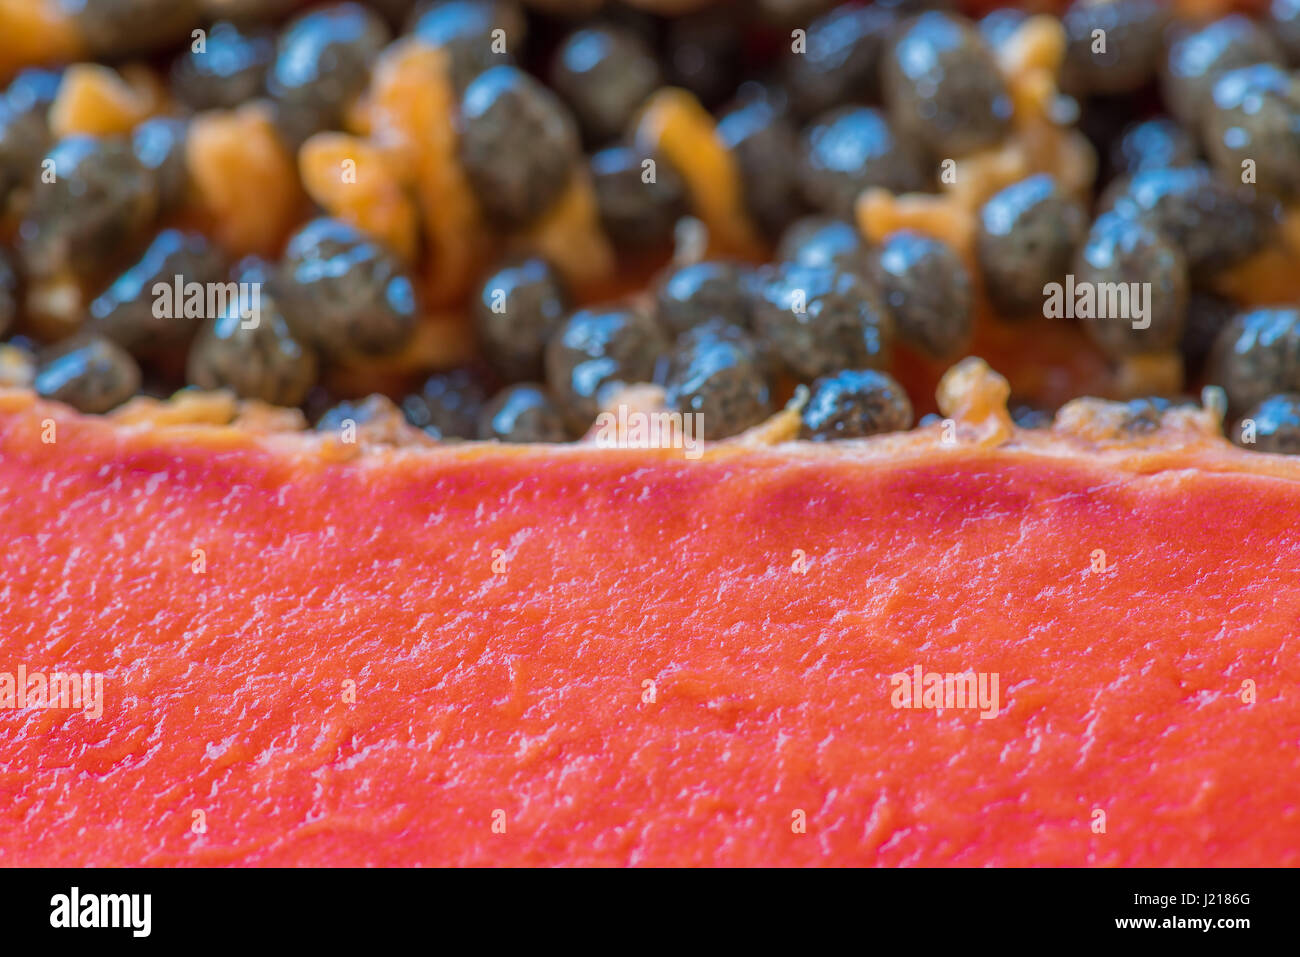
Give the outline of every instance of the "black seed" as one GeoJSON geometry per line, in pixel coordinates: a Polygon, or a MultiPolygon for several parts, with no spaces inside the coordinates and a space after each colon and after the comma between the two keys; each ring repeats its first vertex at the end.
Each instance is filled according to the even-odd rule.
{"type": "Polygon", "coordinates": [[[1300,453],[1300,394],[1292,392],[1270,396],[1249,410],[1233,431],[1231,438],[1234,443],[1247,450],[1295,455],[1300,453]],[[1247,419],[1254,424],[1254,442],[1246,442],[1243,430],[1247,419]]]}
{"type": "Polygon", "coordinates": [[[1190,376],[1199,374],[1218,334],[1238,310],[1235,303],[1208,292],[1194,289],[1188,298],[1187,317],[1181,347],[1190,376]]]}
{"type": "Polygon", "coordinates": [[[1033,405],[1020,403],[1022,404],[1011,404],[1010,413],[1015,425],[1023,429],[1047,429],[1053,425],[1054,417],[1051,412],[1033,405]]]}
{"type": "Polygon", "coordinates": [[[275,42],[272,34],[266,29],[244,30],[232,23],[219,21],[208,29],[202,52],[195,50],[193,45],[173,63],[170,74],[172,90],[180,101],[195,110],[233,108],[263,93],[267,71],[275,56],[275,42]]]}
{"type": "Polygon", "coordinates": [[[657,361],[667,348],[667,343],[658,326],[647,316],[632,309],[611,307],[574,312],[548,343],[545,360],[547,382],[563,412],[568,429],[575,434],[584,433],[595,419],[609,392],[618,385],[652,381],[657,361]]]}
{"type": "Polygon", "coordinates": [[[714,322],[697,328],[683,335],[670,355],[665,378],[665,400],[669,407],[683,413],[696,413],[702,415],[701,432],[716,440],[737,434],[763,421],[772,411],[771,392],[759,354],[759,346],[737,328],[714,322]]]}
{"type": "Polygon", "coordinates": [[[1158,68],[1163,47],[1163,32],[1169,21],[1166,0],[1074,0],[1063,18],[1067,39],[1066,59],[1063,70],[1063,83],[1070,92],[1114,94],[1132,92],[1148,81],[1158,68]],[[1100,38],[1094,38],[1094,30],[1103,32],[1100,38]],[[1104,49],[1093,49],[1104,42],[1104,49]]]}
{"type": "Polygon", "coordinates": [[[469,180],[486,212],[504,225],[519,226],[528,223],[552,204],[564,190],[575,163],[581,158],[574,121],[558,98],[533,78],[511,66],[497,66],[479,75],[466,89],[461,106],[461,136],[458,149],[469,180]]]}
{"type": "Polygon", "coordinates": [[[1185,323],[1188,294],[1187,260],[1168,237],[1129,217],[1111,211],[1096,219],[1075,264],[1076,289],[1086,289],[1089,283],[1095,295],[1092,317],[1081,316],[1085,332],[1106,352],[1113,355],[1159,352],[1179,348],[1185,323]],[[1142,311],[1132,296],[1141,296],[1142,311]]]}
{"type": "Polygon", "coordinates": [[[659,66],[652,51],[635,33],[610,25],[595,25],[574,32],[565,39],[556,53],[551,73],[551,84],[572,108],[589,143],[600,144],[618,136],[626,130],[636,109],[661,85],[659,66]]]}
{"type": "Polygon", "coordinates": [[[1211,272],[1237,262],[1256,250],[1265,240],[1269,226],[1268,209],[1253,203],[1250,189],[1226,184],[1215,176],[1208,167],[1200,163],[1181,167],[1143,170],[1133,175],[1126,188],[1115,198],[1113,210],[1144,222],[1168,236],[1187,256],[1188,266],[1195,273],[1205,270],[1211,272]]]}
{"type": "Polygon", "coordinates": [[[1184,127],[1168,117],[1159,116],[1129,125],[1114,145],[1111,155],[1111,165],[1118,172],[1136,173],[1143,170],[1196,164],[1198,152],[1195,139],[1184,127]]]}
{"type": "Polygon", "coordinates": [[[1207,377],[1211,383],[1223,386],[1232,410],[1240,411],[1253,406],[1273,394],[1300,391],[1300,309],[1279,306],[1253,309],[1236,314],[1221,331],[1211,352],[1207,377]]]}
{"type": "Polygon", "coordinates": [[[430,375],[418,392],[403,398],[402,409],[408,421],[436,438],[472,439],[477,437],[477,422],[479,414],[489,395],[489,384],[482,370],[474,367],[462,367],[430,375]]]}
{"type": "Polygon", "coordinates": [[[893,192],[917,191],[926,187],[925,161],[916,146],[904,136],[899,135],[880,111],[866,107],[843,107],[817,118],[805,131],[800,166],[800,181],[805,199],[815,207],[830,214],[849,219],[854,218],[856,198],[868,187],[882,187],[893,192]]]}
{"type": "Polygon", "coordinates": [[[931,11],[904,23],[884,62],[883,86],[891,116],[900,131],[916,139],[938,157],[958,157],[999,142],[1008,129],[1011,113],[1010,99],[995,58],[975,26],[961,16],[931,11]]]}
{"type": "Polygon", "coordinates": [[[0,215],[14,190],[30,185],[34,173],[50,144],[50,136],[46,116],[59,82],[59,75],[49,71],[27,70],[16,77],[0,100],[0,215]]]}
{"type": "Polygon", "coordinates": [[[590,160],[595,196],[604,229],[615,243],[624,248],[652,248],[666,245],[671,240],[675,223],[687,210],[685,185],[676,170],[662,157],[647,155],[628,147],[618,146],[598,151],[590,160]],[[653,169],[653,182],[646,181],[653,169]],[[647,160],[653,161],[653,167],[645,166],[647,160]]]}
{"type": "Polygon", "coordinates": [[[1037,174],[1003,189],[987,201],[980,212],[976,246],[977,255],[987,290],[996,305],[1010,317],[1042,313],[1044,285],[1062,279],[1068,271],[1076,251],[1088,230],[1087,214],[1078,203],[1063,192],[1054,178],[1046,174],[1037,174]]]}
{"type": "Polygon", "coordinates": [[[873,286],[859,273],[841,269],[788,263],[762,270],[754,307],[754,327],[759,336],[795,376],[807,379],[852,367],[887,368],[891,358],[895,322],[873,286]]]}
{"type": "Polygon", "coordinates": [[[770,235],[777,233],[806,207],[799,189],[798,170],[800,151],[799,138],[786,113],[784,97],[779,91],[753,84],[745,84],[738,97],[738,103],[719,118],[717,129],[720,139],[737,161],[746,208],[764,232],[770,235]]]}
{"type": "Polygon", "coordinates": [[[277,286],[287,318],[298,336],[332,358],[346,359],[390,354],[401,349],[413,334],[417,316],[414,287],[396,257],[352,226],[331,218],[319,218],[307,224],[289,240],[277,286]]]}
{"type": "Polygon", "coordinates": [[[58,400],[86,413],[101,413],[109,411],[136,394],[140,387],[141,373],[134,359],[118,346],[100,337],[80,336],[54,347],[42,357],[34,383],[35,391],[43,397],[58,400]]]}
{"type": "Polygon", "coordinates": [[[410,32],[427,44],[444,49],[450,57],[453,86],[461,93],[477,75],[494,66],[511,65],[523,51],[527,23],[517,4],[508,0],[447,0],[418,11],[412,23],[410,32]],[[493,32],[498,29],[504,32],[494,39],[493,32]]]}
{"type": "Polygon", "coordinates": [[[706,107],[715,107],[736,88],[736,77],[740,56],[740,28],[733,11],[727,9],[727,5],[719,5],[671,19],[668,23],[665,41],[668,79],[671,85],[684,87],[698,97],[706,107]]]}
{"type": "Polygon", "coordinates": [[[781,237],[776,256],[777,261],[824,267],[834,266],[868,275],[871,256],[860,232],[852,222],[825,216],[807,216],[791,224],[781,237]]]}
{"type": "Polygon", "coordinates": [[[816,441],[859,438],[881,433],[906,430],[912,425],[913,410],[905,390],[888,374],[873,369],[861,370],[851,369],[818,379],[812,386],[810,396],[801,413],[800,439],[816,441]]]}
{"type": "Polygon", "coordinates": [[[247,260],[236,268],[237,280],[256,284],[257,298],[241,296],[229,305],[222,315],[205,323],[191,345],[187,366],[187,382],[206,390],[227,389],[242,398],[255,399],[281,406],[294,406],[302,402],[317,380],[317,358],[311,347],[295,337],[275,297],[266,286],[271,267],[256,260],[247,260]]]}
{"type": "Polygon", "coordinates": [[[478,338],[494,367],[508,382],[540,376],[544,351],[547,342],[564,319],[567,311],[566,297],[559,277],[546,261],[536,256],[508,262],[486,278],[474,303],[474,314],[478,338]]]}
{"type": "Polygon", "coordinates": [[[721,261],[706,261],[673,268],[660,279],[656,292],[656,320],[666,331],[677,334],[716,318],[743,328],[750,325],[751,299],[750,283],[752,272],[748,267],[721,261]]]}
{"type": "Polygon", "coordinates": [[[1025,11],[1013,8],[999,8],[991,11],[979,20],[977,26],[986,43],[996,51],[1017,32],[1029,16],[1025,11]]]}
{"type": "Polygon", "coordinates": [[[893,13],[876,5],[859,6],[838,6],[807,25],[806,49],[803,53],[790,52],[785,56],[784,77],[795,110],[806,118],[844,104],[876,99],[880,89],[879,63],[885,50],[889,32],[897,22],[893,13]]]}
{"type": "Polygon", "coordinates": [[[1273,64],[1259,64],[1222,73],[1215,83],[1204,120],[1204,133],[1208,153],[1221,177],[1229,181],[1243,182],[1247,160],[1254,164],[1254,181],[1263,191],[1282,198],[1293,198],[1300,190],[1300,83],[1293,74],[1273,64]]]}
{"type": "Polygon", "coordinates": [[[1276,43],[1259,24],[1245,16],[1233,14],[1182,34],[1170,45],[1162,75],[1164,100],[1171,113],[1192,129],[1197,129],[1204,110],[1208,105],[1213,85],[1218,76],[1229,70],[1261,62],[1282,63],[1281,53],[1276,43]]]}
{"type": "Polygon", "coordinates": [[[1292,67],[1300,66],[1300,0],[1271,0],[1265,25],[1267,32],[1277,40],[1286,56],[1287,63],[1292,67]]]}
{"type": "Polygon", "coordinates": [[[495,440],[512,443],[562,443],[568,439],[562,416],[556,403],[544,388],[534,383],[522,383],[503,389],[483,407],[478,420],[478,438],[486,440],[495,440]]]}
{"type": "Polygon", "coordinates": [[[156,178],[161,213],[177,210],[185,201],[189,186],[186,147],[188,132],[188,121],[179,118],[160,117],[148,119],[135,127],[132,136],[133,152],[143,167],[156,178]]]}
{"type": "Polygon", "coordinates": [[[276,104],[277,124],[290,144],[296,147],[316,131],[340,128],[346,103],[366,89],[371,63],[390,39],[390,29],[376,13],[357,3],[338,3],[302,14],[287,25],[278,42],[276,58],[266,78],[267,89],[276,104]]]}
{"type": "Polygon", "coordinates": [[[53,182],[36,181],[32,187],[31,204],[20,230],[20,249],[29,275],[46,276],[68,269],[83,275],[102,266],[136,238],[152,219],[158,207],[157,183],[153,174],[142,166],[126,140],[75,135],[64,138],[45,156],[52,164],[53,182]]]}
{"type": "Polygon", "coordinates": [[[326,410],[315,423],[315,430],[321,432],[332,432],[341,431],[350,421],[359,431],[363,426],[382,425],[403,421],[402,413],[392,401],[386,397],[378,394],[373,394],[361,400],[344,400],[326,410]]]}
{"type": "Polygon", "coordinates": [[[60,0],[60,7],[74,17],[81,38],[96,57],[120,56],[147,51],[178,42],[203,22],[203,4],[198,0],[60,0]]]}
{"type": "MultiPolygon", "coordinates": [[[[90,327],[92,331],[118,344],[136,356],[146,356],[188,341],[203,320],[217,318],[206,313],[207,284],[220,282],[225,272],[221,255],[203,234],[166,230],[159,234],[138,261],[115,280],[90,306],[90,327]],[[182,297],[187,296],[186,283],[203,285],[204,313],[186,316],[184,297],[177,301],[174,282],[180,276],[182,297]],[[160,283],[166,288],[156,293],[155,285],[160,283]]],[[[222,288],[223,297],[233,298],[237,293],[237,285],[222,288]]]]}
{"type": "Polygon", "coordinates": [[[0,336],[5,335],[16,319],[20,297],[17,271],[4,247],[0,247],[0,336]]]}
{"type": "Polygon", "coordinates": [[[973,297],[969,272],[959,256],[946,243],[914,232],[900,231],[888,236],[872,260],[873,276],[883,295],[885,305],[893,315],[900,338],[934,357],[949,357],[962,349],[970,337],[973,323],[973,297]]]}

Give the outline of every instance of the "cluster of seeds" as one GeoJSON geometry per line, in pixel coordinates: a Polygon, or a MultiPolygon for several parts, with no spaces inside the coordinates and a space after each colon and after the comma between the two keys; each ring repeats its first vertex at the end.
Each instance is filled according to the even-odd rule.
{"type": "MultiPolygon", "coordinates": [[[[1017,8],[967,18],[945,1],[718,0],[686,14],[653,3],[402,0],[322,3],[121,0],[65,4],[83,47],[116,67],[96,96],[133,118],[72,114],[72,66],[33,66],[11,78],[0,100],[0,386],[22,385],[91,413],[107,412],[134,396],[197,386],[304,409],[321,429],[400,416],[437,438],[556,443],[581,437],[627,386],[657,384],[669,410],[702,414],[706,438],[723,439],[760,424],[803,384],[802,437],[819,441],[910,428],[914,407],[890,372],[899,351],[923,362],[952,362],[972,347],[987,312],[1002,320],[1074,322],[1115,365],[1174,356],[1188,383],[1218,383],[1260,450],[1300,451],[1300,317],[1293,305],[1234,302],[1223,277],[1280,243],[1280,225],[1300,191],[1300,2],[1275,0],[1262,20],[1235,13],[1190,22],[1163,0],[1073,0],[1060,15],[1064,53],[1049,122],[1085,133],[1099,162],[1090,191],[1043,162],[977,196],[969,238],[915,226],[867,238],[861,204],[870,190],[942,196],[976,165],[1024,155],[1024,97],[1006,66],[1031,19],[1017,8]],[[363,145],[380,165],[359,201],[303,207],[292,234],[241,245],[194,204],[199,125],[267,116],[272,140],[257,147],[306,168],[325,145],[356,165],[363,145]],[[397,102],[390,67],[411,49],[438,49],[453,114],[442,132],[420,102],[397,102]],[[1141,289],[1142,321],[1100,313],[1055,317],[1045,306],[1049,288],[1141,289]],[[460,313],[478,358],[447,363],[421,350],[430,316],[460,313]],[[461,234],[372,228],[383,204],[462,229],[465,252],[451,277],[438,259],[461,234]],[[689,137],[646,120],[667,85],[683,89],[699,110],[689,137]],[[584,282],[605,243],[633,282],[584,282]],[[422,175],[464,195],[420,191],[422,175]],[[610,288],[644,287],[618,300],[610,288]],[[396,401],[367,397],[377,385],[396,401]]],[[[1022,421],[1040,426],[1045,412],[1029,402],[1022,421]]],[[[247,203],[299,201],[250,191],[247,203]]]]}

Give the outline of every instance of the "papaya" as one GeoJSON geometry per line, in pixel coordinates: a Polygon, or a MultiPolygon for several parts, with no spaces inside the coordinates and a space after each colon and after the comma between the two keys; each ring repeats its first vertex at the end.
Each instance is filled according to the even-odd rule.
{"type": "Polygon", "coordinates": [[[353,445],[281,422],[250,429],[230,400],[91,418],[17,390],[0,392],[0,570],[6,613],[0,641],[0,863],[20,865],[1300,865],[1300,658],[1293,643],[1300,614],[1300,465],[1295,458],[1236,450],[1220,437],[1218,403],[1163,411],[1089,399],[1067,404],[1049,429],[1021,430],[1006,416],[1006,381],[970,359],[945,376],[938,394],[945,421],[903,433],[836,443],[791,442],[798,415],[789,408],[754,433],[698,450],[406,443],[359,429],[353,445]],[[53,694],[54,674],[86,676],[82,706],[53,694]]]}

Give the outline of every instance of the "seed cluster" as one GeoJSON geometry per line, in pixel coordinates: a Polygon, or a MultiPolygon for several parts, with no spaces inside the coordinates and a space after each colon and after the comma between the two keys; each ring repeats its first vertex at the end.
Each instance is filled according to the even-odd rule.
{"type": "MultiPolygon", "coordinates": [[[[304,408],[319,427],[398,416],[442,441],[556,442],[580,438],[626,386],[657,384],[670,411],[702,414],[707,439],[727,438],[760,424],[804,384],[803,437],[851,438],[911,427],[912,401],[891,374],[896,354],[947,363],[980,346],[979,324],[991,320],[1071,323],[1116,369],[1172,362],[1186,386],[1220,384],[1257,450],[1297,451],[1300,331],[1293,304],[1252,301],[1239,271],[1284,249],[1283,226],[1300,197],[1300,3],[1276,0],[1257,19],[1235,11],[1192,21],[1164,0],[1073,0],[1059,17],[1061,63],[1042,118],[1027,115],[1036,92],[1012,66],[1044,22],[1012,7],[964,17],[953,3],[807,0],[708,3],[667,17],[652,3],[578,3],[562,18],[556,5],[500,0],[222,3],[127,0],[67,5],[78,41],[100,64],[32,65],[8,78],[0,99],[0,333],[4,378],[91,413],[189,386],[304,408]],[[924,204],[969,203],[969,235],[918,216],[880,233],[868,228],[867,201],[887,193],[924,204]],[[1051,147],[1054,135],[1085,135],[1097,175],[1086,185],[1051,147]],[[1125,303],[1132,314],[1047,307],[1051,289],[1087,290],[1092,306],[1125,303]]],[[[1025,396],[1026,421],[1041,426],[1050,412],[1025,396]]]]}

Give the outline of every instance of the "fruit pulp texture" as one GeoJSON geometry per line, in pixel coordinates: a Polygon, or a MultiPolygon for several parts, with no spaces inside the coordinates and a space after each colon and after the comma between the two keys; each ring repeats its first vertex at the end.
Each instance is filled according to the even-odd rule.
{"type": "Polygon", "coordinates": [[[378,452],[327,464],[309,439],[258,439],[230,430],[174,429],[164,438],[48,407],[0,414],[0,670],[103,672],[103,718],[57,709],[0,709],[0,864],[11,865],[685,865],[1300,865],[1300,654],[1300,483],[1295,478],[1197,467],[1128,470],[1070,457],[974,450],[949,456],[864,457],[853,446],[723,450],[695,462],[669,451],[471,447],[378,452]],[[998,712],[894,708],[890,675],[923,671],[998,674],[998,712]],[[56,442],[41,443],[41,417],[58,417],[56,442]]]}

